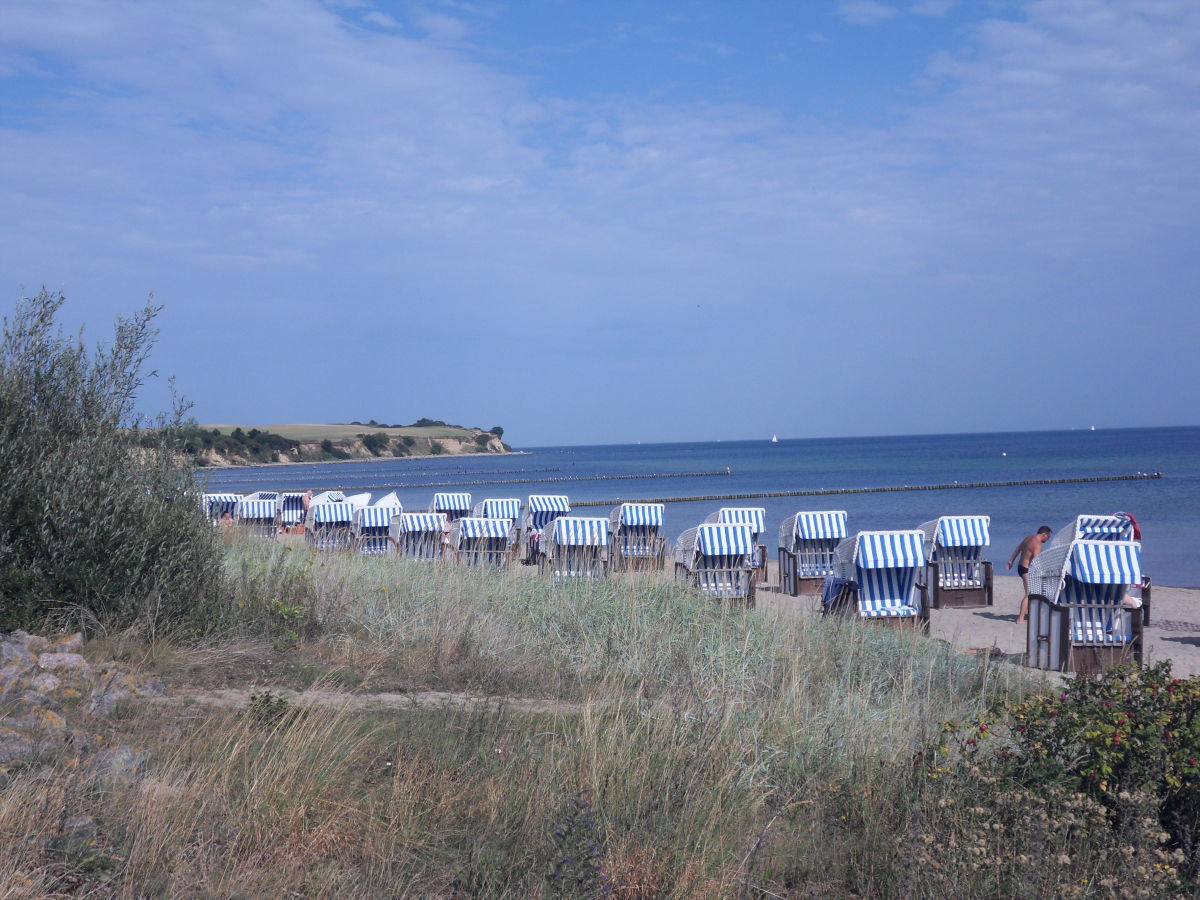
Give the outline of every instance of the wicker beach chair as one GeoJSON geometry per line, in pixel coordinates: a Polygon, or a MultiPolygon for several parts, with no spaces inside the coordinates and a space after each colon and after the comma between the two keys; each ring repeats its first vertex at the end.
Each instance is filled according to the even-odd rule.
{"type": "Polygon", "coordinates": [[[558,516],[544,526],[538,549],[539,571],[543,574],[549,573],[555,582],[601,579],[606,576],[609,540],[608,518],[558,516]]]}
{"type": "Polygon", "coordinates": [[[570,512],[569,498],[565,495],[530,495],[521,518],[519,539],[521,546],[520,556],[525,565],[538,564],[539,544],[546,525],[555,519],[570,512]]]}
{"type": "Polygon", "coordinates": [[[303,524],[306,519],[305,500],[306,492],[281,492],[279,500],[280,508],[280,527],[285,530],[294,529],[303,524]]]}
{"type": "Polygon", "coordinates": [[[436,561],[444,558],[449,536],[449,521],[444,513],[420,512],[416,513],[404,512],[398,517],[394,517],[390,534],[396,541],[399,546],[400,555],[410,559],[425,561],[436,561]]]}
{"type": "Polygon", "coordinates": [[[305,532],[305,541],[311,550],[342,550],[350,548],[352,541],[352,525],[355,509],[353,505],[345,500],[333,502],[316,503],[309,506],[305,532]]]}
{"type": "Polygon", "coordinates": [[[920,526],[924,536],[924,546],[928,570],[929,599],[931,608],[960,608],[993,606],[993,575],[991,562],[983,559],[984,548],[990,545],[990,518],[986,516],[944,516],[920,526]]]}
{"type": "Polygon", "coordinates": [[[354,510],[351,525],[351,548],[357,554],[374,556],[391,555],[393,546],[389,538],[393,519],[402,515],[403,509],[398,502],[388,505],[374,504],[354,510]]]}
{"type": "Polygon", "coordinates": [[[778,566],[781,592],[791,595],[820,593],[825,578],[837,574],[836,553],[837,543],[847,535],[847,513],[843,511],[798,512],[784,520],[779,531],[778,566]]]}
{"type": "Polygon", "coordinates": [[[279,530],[278,517],[278,500],[244,497],[235,506],[233,516],[235,524],[244,533],[259,540],[275,540],[279,530]]]}
{"type": "Polygon", "coordinates": [[[472,510],[471,515],[478,518],[504,518],[511,519],[514,525],[514,529],[518,527],[521,520],[522,501],[518,498],[487,498],[476,501],[472,510]]]}
{"type": "Polygon", "coordinates": [[[435,493],[428,510],[431,513],[444,513],[448,521],[452,522],[471,513],[471,493],[435,493]]]}
{"type": "Polygon", "coordinates": [[[454,551],[457,562],[467,565],[486,565],[506,567],[511,559],[512,541],[514,530],[513,520],[509,518],[497,518],[465,516],[450,524],[450,546],[454,551]]]}
{"type": "Polygon", "coordinates": [[[1027,666],[1092,675],[1124,662],[1142,662],[1143,630],[1151,592],[1150,579],[1141,573],[1141,544],[1135,541],[1078,539],[1049,546],[1031,561],[1029,572],[1030,598],[1027,632],[1027,666]]]}
{"type": "Polygon", "coordinates": [[[754,545],[752,560],[758,578],[765,578],[767,557],[766,546],[760,542],[766,530],[765,523],[765,508],[722,508],[708,516],[705,523],[730,524],[744,524],[750,526],[754,545]]]}
{"type": "Polygon", "coordinates": [[[753,606],[755,592],[754,561],[757,553],[751,526],[744,523],[705,523],[682,532],[675,546],[675,578],[679,581],[688,581],[700,592],[719,599],[741,600],[753,606]]]}
{"type": "Polygon", "coordinates": [[[203,493],[202,498],[202,505],[206,516],[215,526],[224,515],[228,514],[232,517],[239,501],[243,500],[242,495],[234,493],[203,493]]]}
{"type": "Polygon", "coordinates": [[[633,570],[662,569],[665,565],[666,539],[663,533],[664,503],[623,503],[610,512],[610,565],[614,571],[633,570]]]}
{"type": "Polygon", "coordinates": [[[839,576],[829,581],[830,586],[838,585],[836,593],[829,591],[825,611],[857,616],[865,620],[897,625],[914,623],[928,629],[928,612],[925,600],[925,585],[920,581],[925,569],[924,534],[917,530],[895,531],[861,531],[840,541],[836,551],[839,576]]]}

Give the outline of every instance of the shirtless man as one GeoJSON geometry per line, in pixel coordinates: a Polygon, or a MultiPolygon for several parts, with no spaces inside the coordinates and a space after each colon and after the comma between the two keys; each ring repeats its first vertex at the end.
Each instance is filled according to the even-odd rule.
{"type": "Polygon", "coordinates": [[[1020,605],[1017,624],[1025,623],[1027,617],[1029,604],[1029,584],[1028,575],[1029,567],[1033,558],[1040,554],[1044,543],[1049,540],[1053,530],[1048,526],[1042,525],[1035,534],[1025,537],[1016,547],[1006,565],[1006,569],[1011,570],[1015,559],[1019,559],[1017,570],[1022,580],[1024,591],[1024,595],[1020,605]]]}

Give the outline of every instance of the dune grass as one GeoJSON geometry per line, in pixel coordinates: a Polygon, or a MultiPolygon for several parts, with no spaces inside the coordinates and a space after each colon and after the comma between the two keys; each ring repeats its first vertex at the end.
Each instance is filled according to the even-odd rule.
{"type": "MultiPolygon", "coordinates": [[[[109,725],[152,754],[146,777],[126,785],[101,784],[61,765],[51,785],[21,776],[0,793],[0,832],[16,851],[0,861],[7,896],[45,896],[74,883],[117,896],[623,897],[627,898],[1065,896],[1081,887],[1103,896],[1125,860],[1106,831],[1047,825],[1034,843],[1026,833],[1026,813],[1056,816],[1063,805],[1050,796],[1016,798],[1003,808],[985,779],[931,776],[921,751],[934,740],[940,720],[979,713],[991,699],[1028,689],[1022,671],[959,655],[919,635],[839,620],[772,614],[712,602],[654,575],[559,587],[519,569],[501,572],[312,553],[295,547],[240,545],[229,548],[226,565],[235,590],[225,625],[230,634],[361,674],[361,687],[437,688],[491,697],[486,703],[358,714],[344,705],[298,710],[275,701],[217,712],[188,704],[140,709],[109,725]],[[95,817],[99,831],[86,847],[67,847],[46,838],[46,822],[63,822],[73,810],[95,817]],[[516,711],[512,697],[554,700],[544,713],[516,711]]],[[[1170,896],[1171,884],[1151,876],[1118,881],[1130,895],[1170,896]]],[[[1126,829],[1120,839],[1144,856],[1153,837],[1126,829]]],[[[220,667],[220,644],[208,659],[220,667]]]]}

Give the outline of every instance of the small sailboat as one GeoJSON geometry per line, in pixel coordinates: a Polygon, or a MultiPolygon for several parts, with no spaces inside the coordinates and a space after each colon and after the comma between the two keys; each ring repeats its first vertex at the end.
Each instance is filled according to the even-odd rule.
{"type": "Polygon", "coordinates": [[[772,438],[771,439],[771,443],[779,443],[779,441],[778,436],[773,434],[772,438]]]}

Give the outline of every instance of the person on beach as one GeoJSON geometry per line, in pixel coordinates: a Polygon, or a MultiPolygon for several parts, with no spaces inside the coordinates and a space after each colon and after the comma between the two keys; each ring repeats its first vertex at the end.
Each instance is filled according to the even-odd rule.
{"type": "Polygon", "coordinates": [[[1051,537],[1052,529],[1048,526],[1044,525],[1039,528],[1037,532],[1022,539],[1011,555],[1006,565],[1006,569],[1011,570],[1015,560],[1019,559],[1017,570],[1022,581],[1024,592],[1020,606],[1017,621],[1017,625],[1026,622],[1029,605],[1029,588],[1028,571],[1033,558],[1040,554],[1045,543],[1051,537]]]}

